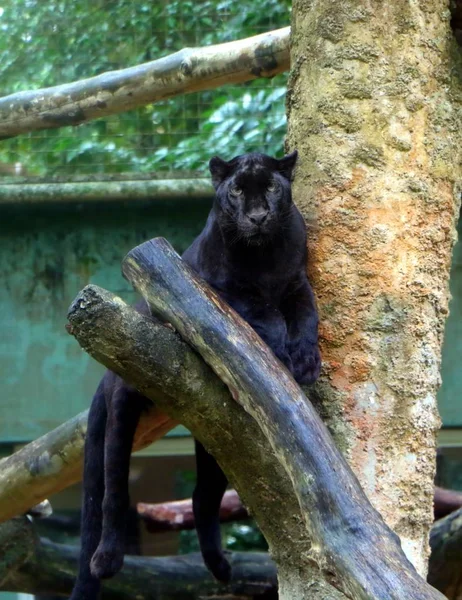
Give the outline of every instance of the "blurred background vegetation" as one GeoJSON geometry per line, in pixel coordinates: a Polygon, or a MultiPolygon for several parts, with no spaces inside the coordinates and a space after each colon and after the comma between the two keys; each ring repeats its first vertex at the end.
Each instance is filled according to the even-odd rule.
{"type": "MultiPolygon", "coordinates": [[[[203,46],[243,38],[286,26],[290,23],[290,5],[288,0],[244,0],[237,2],[230,0],[162,0],[153,2],[126,0],[65,0],[57,2],[38,0],[7,0],[0,3],[0,95],[66,83],[153,60],[190,46],[203,46]]],[[[21,163],[21,174],[46,177],[108,173],[203,171],[211,154],[220,154],[227,158],[255,149],[277,154],[282,153],[285,128],[284,98],[287,74],[282,74],[271,80],[259,80],[238,86],[225,86],[214,91],[190,94],[80,126],[34,133],[3,142],[0,147],[0,164],[21,163]]]]}

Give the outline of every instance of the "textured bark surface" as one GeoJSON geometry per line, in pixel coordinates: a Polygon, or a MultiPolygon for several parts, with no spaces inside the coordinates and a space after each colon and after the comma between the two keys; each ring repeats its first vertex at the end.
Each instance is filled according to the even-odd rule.
{"type": "MultiPolygon", "coordinates": [[[[81,480],[83,465],[83,453],[88,411],[85,411],[59,427],[24,447],[10,456],[0,461],[0,523],[25,512],[30,508],[52,495],[81,480]]],[[[153,406],[149,411],[142,415],[134,443],[134,450],[143,448],[161,438],[178,424],[153,406]]]]}
{"type": "Polygon", "coordinates": [[[41,90],[21,92],[0,98],[0,140],[36,130],[75,125],[94,119],[133,109],[137,107],[178,95],[208,89],[213,89],[222,85],[247,81],[262,77],[271,77],[289,69],[289,41],[290,27],[281,29],[242,40],[200,48],[186,48],[172,55],[147,63],[122,70],[105,73],[92,78],[41,90]]]}
{"type": "MultiPolygon", "coordinates": [[[[103,583],[102,599],[111,600],[199,600],[230,600],[257,599],[274,600],[277,583],[275,565],[266,553],[233,553],[228,556],[233,569],[233,581],[228,585],[219,584],[207,570],[199,553],[183,556],[155,558],[126,557],[123,570],[113,579],[103,583]]],[[[73,588],[78,566],[79,549],[38,538],[31,523],[25,518],[17,518],[0,525],[0,590],[25,592],[32,594],[56,594],[68,596],[73,588]]]]}
{"type": "Polygon", "coordinates": [[[404,550],[421,574],[425,573],[428,554],[428,534],[432,518],[432,495],[435,460],[435,433],[439,425],[435,396],[439,382],[440,353],[444,323],[448,310],[448,276],[459,202],[456,184],[461,178],[461,83],[460,54],[449,26],[450,16],[446,0],[368,2],[364,0],[294,0],[291,59],[292,69],[288,98],[288,148],[298,148],[300,158],[294,182],[294,199],[304,216],[318,221],[309,241],[311,276],[319,302],[323,376],[313,395],[374,506],[401,538],[404,550]]]}

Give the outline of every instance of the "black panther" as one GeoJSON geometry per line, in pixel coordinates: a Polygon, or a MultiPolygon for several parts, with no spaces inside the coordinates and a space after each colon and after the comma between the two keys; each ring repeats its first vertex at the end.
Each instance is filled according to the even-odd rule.
{"type": "MultiPolygon", "coordinates": [[[[294,152],[280,159],[257,153],[241,155],[228,162],[217,157],[212,158],[209,164],[216,196],[204,229],[181,257],[204,279],[253,327],[300,384],[312,384],[319,375],[321,362],[318,346],[318,317],[313,293],[306,275],[306,228],[303,218],[292,201],[290,181],[298,154],[294,152]]],[[[85,448],[84,493],[82,520],[82,541],[79,573],[71,598],[75,600],[94,600],[99,595],[100,579],[113,576],[123,565],[125,519],[129,507],[128,480],[129,462],[134,433],[141,413],[149,401],[115,374],[107,371],[94,396],[90,410],[85,448]]],[[[217,580],[227,582],[231,576],[231,570],[221,548],[219,517],[220,504],[228,482],[224,473],[211,455],[196,441],[197,482],[193,496],[193,507],[197,532],[204,561],[217,580]]],[[[135,306],[141,313],[149,315],[149,309],[144,301],[135,306]]]]}

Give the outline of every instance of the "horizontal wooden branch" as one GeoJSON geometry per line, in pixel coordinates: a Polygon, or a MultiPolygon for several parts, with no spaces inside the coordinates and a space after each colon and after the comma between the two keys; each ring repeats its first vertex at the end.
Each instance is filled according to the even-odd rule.
{"type": "Polygon", "coordinates": [[[34,91],[19,92],[0,99],[0,140],[41,129],[77,125],[95,119],[108,116],[179,95],[218,87],[225,84],[239,83],[262,77],[271,77],[289,69],[289,43],[290,27],[237,41],[201,48],[186,48],[172,55],[126,69],[105,73],[92,78],[58,86],[34,91]]]}
{"type": "MultiPolygon", "coordinates": [[[[200,554],[195,553],[190,555],[156,558],[126,557],[123,570],[114,579],[104,582],[102,598],[108,600],[163,600],[226,599],[230,600],[268,598],[270,593],[275,593],[277,586],[275,565],[266,553],[233,553],[228,556],[233,568],[233,580],[228,586],[215,581],[204,565],[200,554]]],[[[54,543],[38,538],[31,523],[27,519],[18,518],[0,525],[0,590],[36,594],[70,595],[77,571],[79,548],[54,543]]]]}
{"type": "MultiPolygon", "coordinates": [[[[281,465],[289,476],[291,487],[300,505],[304,525],[314,543],[313,554],[320,565],[335,574],[337,583],[344,594],[356,600],[403,600],[442,599],[441,594],[426,584],[402,551],[399,539],[386,525],[380,515],[374,510],[346,461],[338,450],[316,411],[287,371],[250,327],[208,286],[181,259],[166,240],[158,238],[144,243],[129,252],[123,263],[123,273],[148,302],[154,314],[173,325],[185,340],[191,344],[227,385],[234,399],[252,416],[273,450],[277,464],[281,465]]],[[[255,502],[247,502],[252,510],[255,502]]],[[[205,435],[201,430],[199,440],[205,435]]]]}
{"type": "MultiPolygon", "coordinates": [[[[17,515],[25,513],[28,509],[54,494],[82,479],[83,453],[88,411],[85,411],[6,458],[0,460],[0,523],[17,515]]],[[[154,406],[143,415],[138,428],[133,449],[140,449],[159,439],[178,424],[168,417],[154,406]]]]}
{"type": "MultiPolygon", "coordinates": [[[[148,531],[152,533],[156,533],[166,531],[176,531],[193,529],[195,525],[191,499],[152,504],[146,503],[137,503],[137,512],[144,522],[148,531]]],[[[247,518],[249,516],[247,510],[242,504],[236,490],[228,490],[225,494],[222,501],[220,511],[220,522],[226,522],[235,521],[247,518]]]]}
{"type": "Polygon", "coordinates": [[[213,197],[213,188],[209,180],[203,179],[180,179],[154,180],[91,182],[59,183],[22,183],[0,184],[0,205],[20,204],[94,202],[104,202],[118,200],[127,200],[131,201],[140,200],[202,199],[213,197]]]}

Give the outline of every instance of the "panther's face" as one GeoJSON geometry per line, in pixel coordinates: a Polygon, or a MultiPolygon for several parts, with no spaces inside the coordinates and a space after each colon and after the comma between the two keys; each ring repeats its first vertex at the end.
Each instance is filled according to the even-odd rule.
{"type": "Polygon", "coordinates": [[[235,241],[243,240],[250,245],[260,245],[272,239],[281,229],[292,205],[290,178],[297,159],[296,151],[279,160],[260,153],[253,153],[239,156],[228,162],[214,156],[210,161],[210,169],[214,186],[216,190],[215,211],[222,230],[234,236],[235,241]]]}

